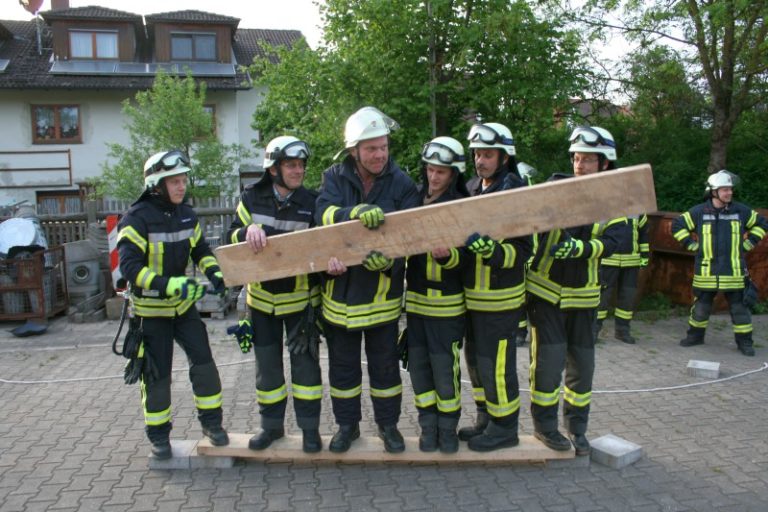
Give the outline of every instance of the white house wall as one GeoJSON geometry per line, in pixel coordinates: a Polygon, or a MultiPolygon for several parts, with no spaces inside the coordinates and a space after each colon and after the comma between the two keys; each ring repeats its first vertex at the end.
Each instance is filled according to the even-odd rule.
{"type": "MultiPolygon", "coordinates": [[[[129,144],[130,140],[124,128],[124,119],[121,111],[123,99],[135,96],[135,91],[82,91],[50,90],[10,91],[0,91],[0,149],[0,206],[25,200],[32,204],[36,202],[36,191],[77,190],[77,183],[101,175],[101,166],[107,159],[107,143],[129,144]],[[79,105],[82,143],[72,144],[32,144],[31,104],[79,105]],[[10,173],[6,169],[40,166],[59,166],[66,154],[50,155],[35,155],[35,151],[62,150],[71,150],[72,186],[8,188],[9,185],[27,184],[33,178],[37,184],[49,183],[61,183],[69,178],[64,172],[26,173],[29,177],[20,172],[10,173]],[[1,152],[24,152],[20,155],[6,155],[1,152]],[[26,164],[31,160],[35,160],[35,165],[26,164]]],[[[252,115],[259,97],[253,90],[233,92],[208,91],[207,103],[216,105],[217,137],[225,144],[238,143],[254,152],[253,140],[258,135],[250,126],[252,115]]],[[[258,156],[245,163],[249,167],[260,166],[262,157],[258,156]]]]}

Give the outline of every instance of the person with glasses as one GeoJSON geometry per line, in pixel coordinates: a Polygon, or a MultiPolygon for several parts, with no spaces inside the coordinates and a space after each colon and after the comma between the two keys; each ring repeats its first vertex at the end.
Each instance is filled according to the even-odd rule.
{"type": "MultiPolygon", "coordinates": [[[[402,390],[397,343],[404,283],[404,258],[391,258],[379,251],[371,251],[360,265],[347,266],[337,258],[330,258],[322,289],[322,307],[329,358],[329,376],[332,406],[338,428],[329,445],[329,450],[336,453],[346,452],[360,435],[362,379],[361,344],[364,336],[370,382],[370,391],[375,421],[386,452],[397,453],[405,450],[404,440],[397,427],[401,411],[402,390]]],[[[376,230],[385,220],[385,213],[409,209],[418,205],[419,199],[415,184],[390,156],[390,131],[398,127],[397,123],[374,107],[363,107],[347,119],[344,132],[345,148],[337,156],[345,154],[343,160],[324,171],[315,215],[319,225],[330,225],[350,220],[359,220],[367,229],[376,230]]]]}
{"type": "MultiPolygon", "coordinates": [[[[284,435],[284,421],[288,397],[284,373],[283,356],[284,330],[291,363],[292,391],[297,425],[302,431],[302,450],[307,453],[319,452],[323,447],[319,432],[322,386],[318,352],[319,335],[315,315],[320,302],[318,281],[315,275],[303,274],[264,282],[252,282],[247,285],[248,318],[242,321],[251,332],[256,365],[256,392],[262,428],[248,442],[251,450],[264,450],[284,435]]],[[[306,142],[292,136],[280,136],[267,143],[263,165],[265,172],[263,179],[243,191],[227,236],[229,243],[246,242],[257,256],[269,244],[269,237],[284,233],[308,229],[314,226],[316,194],[303,186],[310,149],[306,142]]],[[[247,352],[251,348],[247,342],[241,349],[247,352]]]]}
{"type": "MultiPolygon", "coordinates": [[[[459,438],[468,442],[469,449],[476,451],[489,451],[519,444],[518,423],[520,402],[516,363],[516,336],[523,313],[525,289],[525,265],[531,253],[532,239],[531,235],[495,241],[486,235],[474,233],[467,240],[464,249],[467,259],[462,269],[466,308],[466,340],[464,351],[477,411],[475,425],[458,430],[459,438]]],[[[517,173],[514,142],[510,130],[500,123],[475,124],[470,130],[468,138],[477,176],[468,183],[469,193],[474,196],[492,193],[525,185],[517,173]]]]}
{"type": "MultiPolygon", "coordinates": [[[[462,250],[455,248],[439,247],[428,253],[408,257],[406,269],[407,288],[405,305],[407,318],[407,367],[412,383],[420,428],[419,449],[424,452],[456,453],[459,447],[457,428],[461,411],[460,357],[465,325],[464,316],[465,312],[464,293],[461,276],[462,250]]],[[[418,187],[421,205],[437,204],[469,196],[462,178],[466,166],[464,150],[460,142],[450,137],[441,136],[435,138],[423,146],[421,154],[422,163],[422,180],[418,187]]]]}
{"type": "MultiPolygon", "coordinates": [[[[586,434],[590,407],[595,358],[593,328],[600,299],[599,264],[600,258],[609,256],[626,245],[632,236],[625,216],[602,223],[596,223],[565,229],[555,229],[538,235],[538,246],[527,275],[526,288],[528,295],[527,311],[531,329],[531,365],[530,369],[531,407],[535,437],[553,450],[568,451],[573,446],[577,455],[589,455],[590,447],[586,434]],[[571,441],[558,431],[558,409],[564,370],[565,377],[563,414],[571,441]]],[[[549,181],[568,178],[575,179],[607,170],[617,158],[614,139],[608,131],[597,127],[582,126],[575,129],[569,139],[573,174],[554,174],[549,181]]]]}
{"type": "Polygon", "coordinates": [[[141,340],[138,357],[145,361],[140,377],[146,430],[153,456],[159,459],[168,459],[173,455],[169,438],[172,427],[171,396],[171,371],[174,339],[187,355],[195,404],[204,435],[216,446],[228,445],[228,434],[222,427],[222,390],[218,371],[212,355],[206,328],[195,306],[207,289],[197,279],[185,276],[188,262],[193,261],[209,280],[214,292],[223,295],[227,291],[219,266],[206,241],[194,210],[185,201],[190,163],[186,154],[177,150],[155,153],[144,164],[145,191],[119,221],[117,245],[121,272],[130,285],[133,310],[139,320],[141,340]]]}
{"type": "Polygon", "coordinates": [[[739,351],[746,356],[755,356],[750,308],[745,303],[745,286],[748,282],[748,271],[745,257],[746,253],[755,248],[765,236],[768,224],[765,218],[749,207],[732,199],[737,176],[724,169],[710,175],[706,182],[704,202],[695,206],[674,220],[672,224],[672,235],[687,250],[695,253],[693,280],[694,301],[689,318],[687,334],[680,342],[681,346],[688,347],[703,344],[706,330],[714,299],[718,292],[722,292],[729,306],[735,342],[739,351]]]}

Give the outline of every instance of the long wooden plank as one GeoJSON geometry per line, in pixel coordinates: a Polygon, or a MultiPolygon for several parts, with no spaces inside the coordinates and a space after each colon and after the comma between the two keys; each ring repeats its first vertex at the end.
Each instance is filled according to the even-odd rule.
{"type": "Polygon", "coordinates": [[[304,453],[301,448],[301,436],[290,435],[276,441],[265,450],[256,451],[248,449],[249,434],[229,433],[230,443],[226,446],[215,447],[206,439],[201,440],[197,446],[198,454],[208,456],[222,456],[261,460],[312,461],[367,462],[399,462],[476,463],[500,463],[540,461],[555,459],[572,459],[576,456],[573,450],[560,452],[549,449],[531,435],[521,435],[519,446],[487,452],[474,452],[468,449],[465,443],[460,443],[459,451],[454,454],[443,454],[439,452],[421,452],[418,448],[418,437],[405,437],[406,450],[398,455],[386,452],[382,441],[378,438],[365,436],[355,441],[349,451],[344,453],[334,453],[326,450],[331,436],[325,437],[322,451],[311,454],[304,453]]]}
{"type": "Polygon", "coordinates": [[[360,264],[370,250],[378,250],[389,257],[398,257],[427,252],[439,247],[457,247],[463,245],[467,237],[475,232],[499,239],[581,225],[626,215],[634,215],[656,211],[656,200],[650,164],[644,164],[578,178],[563,180],[387,214],[383,225],[375,230],[366,229],[358,220],[270,237],[266,249],[255,255],[244,242],[217,248],[215,252],[227,285],[231,286],[326,270],[329,257],[337,257],[347,266],[360,264]]]}

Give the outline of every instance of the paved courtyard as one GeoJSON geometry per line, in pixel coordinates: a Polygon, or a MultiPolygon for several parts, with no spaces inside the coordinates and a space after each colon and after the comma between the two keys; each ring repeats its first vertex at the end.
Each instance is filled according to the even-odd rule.
{"type": "MultiPolygon", "coordinates": [[[[416,510],[524,511],[768,511],[768,381],[766,335],[768,316],[754,317],[757,357],[747,358],[735,351],[728,315],[712,317],[704,346],[681,348],[677,343],[685,331],[685,318],[678,317],[652,322],[633,322],[638,345],[628,346],[609,337],[613,325],[609,320],[597,350],[597,366],[589,438],[611,433],[642,446],[645,454],[637,463],[619,470],[581,460],[551,464],[511,464],[295,463],[240,460],[227,469],[149,470],[138,387],[122,384],[123,359],[112,355],[110,345],[117,321],[72,325],[62,318],[53,321],[46,335],[17,339],[8,332],[15,324],[0,325],[0,394],[4,409],[0,424],[0,512],[50,510],[149,511],[260,510],[387,511],[416,510]],[[691,359],[720,362],[720,382],[688,376],[685,368],[691,359]]],[[[253,354],[243,355],[224,329],[237,318],[233,312],[228,319],[206,321],[224,386],[225,426],[232,432],[254,432],[257,427],[253,354]]],[[[174,439],[199,439],[201,435],[195,416],[183,353],[177,349],[173,387],[174,439]]],[[[417,436],[417,424],[408,377],[404,372],[404,410],[400,425],[404,435],[417,436]]],[[[329,402],[325,396],[321,430],[326,446],[334,427],[329,402]]],[[[521,434],[532,434],[528,392],[522,392],[521,434]]],[[[527,388],[528,347],[517,349],[520,386],[527,388]]],[[[373,435],[372,410],[364,391],[363,435],[373,435]]],[[[472,421],[474,409],[465,377],[463,425],[472,421]]],[[[285,426],[298,435],[291,409],[285,426]]]]}

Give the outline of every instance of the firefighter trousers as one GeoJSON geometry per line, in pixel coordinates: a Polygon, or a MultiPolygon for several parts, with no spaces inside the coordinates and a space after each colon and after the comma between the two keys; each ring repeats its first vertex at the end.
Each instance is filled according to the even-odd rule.
{"type": "Polygon", "coordinates": [[[414,393],[414,398],[418,413],[418,420],[421,428],[436,427],[455,430],[458,425],[461,409],[461,392],[460,349],[465,327],[464,315],[451,318],[431,318],[414,315],[407,315],[408,341],[408,369],[414,393]]]}
{"type": "Polygon", "coordinates": [[[597,313],[597,322],[601,322],[607,317],[609,308],[615,290],[616,298],[614,314],[615,320],[615,328],[617,332],[629,330],[629,324],[633,317],[634,306],[638,285],[639,267],[623,267],[603,265],[600,268],[600,278],[602,286],[600,302],[597,313]]]}
{"type": "MultiPolygon", "coordinates": [[[[743,302],[743,290],[722,291],[728,303],[736,342],[751,342],[753,329],[750,310],[743,302]]],[[[688,337],[692,339],[703,340],[705,332],[712,309],[713,303],[718,290],[694,290],[695,298],[689,319],[688,337]]]]}
{"type": "Polygon", "coordinates": [[[336,423],[340,425],[351,425],[359,422],[361,418],[362,371],[361,358],[361,344],[364,338],[370,386],[370,392],[374,413],[374,421],[381,426],[397,425],[400,416],[402,396],[402,383],[399,368],[399,356],[397,348],[398,328],[397,321],[359,331],[353,331],[325,322],[325,331],[329,354],[329,377],[332,406],[336,423]]]}
{"type": "Polygon", "coordinates": [[[535,431],[548,432],[558,429],[558,409],[562,374],[565,369],[564,418],[568,431],[574,434],[586,434],[595,362],[594,339],[592,329],[595,319],[595,309],[560,310],[559,306],[529,295],[528,313],[532,331],[530,376],[531,382],[531,410],[535,431]]]}
{"type": "Polygon", "coordinates": [[[192,384],[193,394],[199,421],[205,427],[222,426],[222,399],[220,378],[211,351],[206,326],[193,305],[187,312],[174,318],[148,317],[141,318],[145,353],[154,361],[158,371],[158,379],[146,379],[142,376],[141,389],[147,435],[151,442],[161,442],[168,439],[172,427],[171,402],[171,375],[174,343],[174,339],[186,354],[189,365],[189,378],[192,384]]]}
{"type": "MultiPolygon", "coordinates": [[[[281,317],[264,313],[250,307],[253,336],[253,344],[256,366],[256,391],[262,429],[278,429],[283,428],[288,395],[284,372],[283,353],[283,342],[284,330],[288,333],[297,331],[296,327],[305,317],[303,312],[281,317]]],[[[321,372],[319,362],[313,358],[309,351],[297,354],[290,353],[292,393],[297,424],[302,429],[319,429],[319,424],[322,394],[321,372]]]]}
{"type": "Polygon", "coordinates": [[[523,313],[522,308],[510,311],[496,312],[466,311],[466,337],[465,352],[466,362],[473,390],[473,395],[478,411],[486,411],[492,422],[505,429],[517,430],[520,404],[518,380],[516,366],[516,336],[523,313]]]}

